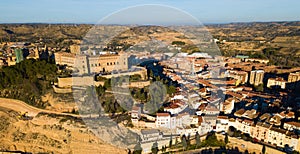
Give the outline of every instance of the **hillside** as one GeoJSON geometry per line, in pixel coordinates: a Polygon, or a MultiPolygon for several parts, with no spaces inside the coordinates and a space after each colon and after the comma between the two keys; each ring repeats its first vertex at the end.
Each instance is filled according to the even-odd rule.
{"type": "Polygon", "coordinates": [[[259,23],[253,22],[255,23],[238,23],[219,25],[211,25],[207,26],[209,31],[211,32],[214,37],[220,40],[220,42],[218,45],[224,55],[229,56],[233,56],[238,54],[242,54],[249,55],[255,58],[266,58],[270,59],[271,64],[287,66],[300,66],[300,62],[299,58],[300,54],[300,22],[279,22],[259,23]]]}
{"type": "Polygon", "coordinates": [[[106,143],[93,134],[86,126],[81,119],[68,117],[69,116],[52,116],[48,113],[39,113],[30,120],[22,120],[18,118],[19,114],[17,111],[2,107],[0,107],[0,151],[19,151],[37,153],[107,153],[126,153],[126,150],[115,147],[106,143]]]}
{"type": "MultiPolygon", "coordinates": [[[[209,31],[214,38],[219,40],[218,45],[223,55],[228,56],[233,56],[239,54],[249,55],[254,58],[266,58],[270,59],[271,64],[293,67],[294,66],[300,66],[300,21],[296,22],[264,22],[240,23],[206,25],[207,30],[209,31]]],[[[36,43],[45,44],[49,47],[55,48],[58,52],[62,48],[69,48],[69,44],[78,44],[88,33],[93,26],[92,25],[78,24],[0,24],[0,42],[15,41],[35,42],[36,43]]],[[[134,27],[122,32],[111,40],[109,47],[113,50],[117,50],[116,46],[121,46],[124,50],[128,49],[131,45],[153,40],[153,39],[164,42],[169,45],[179,43],[178,46],[182,47],[182,51],[189,52],[200,51],[193,44],[190,39],[187,39],[184,34],[165,28],[157,26],[143,26],[139,27],[134,27]]],[[[99,29],[104,31],[106,35],[110,35],[112,30],[121,26],[108,26],[98,25],[99,29]]],[[[96,31],[94,34],[97,35],[96,31]]]]}

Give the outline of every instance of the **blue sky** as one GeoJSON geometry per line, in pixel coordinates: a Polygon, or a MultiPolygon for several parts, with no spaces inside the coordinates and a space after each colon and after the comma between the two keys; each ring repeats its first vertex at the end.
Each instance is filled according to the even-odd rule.
{"type": "MultiPolygon", "coordinates": [[[[0,7],[0,23],[30,23],[34,22],[43,23],[95,23],[107,16],[122,9],[138,5],[149,4],[159,4],[174,7],[189,13],[203,23],[216,23],[239,22],[264,21],[296,21],[300,20],[300,0],[204,0],[156,0],[88,0],[11,0],[7,1],[1,0],[0,7]]],[[[136,12],[136,14],[143,14],[143,12],[136,12]]]]}

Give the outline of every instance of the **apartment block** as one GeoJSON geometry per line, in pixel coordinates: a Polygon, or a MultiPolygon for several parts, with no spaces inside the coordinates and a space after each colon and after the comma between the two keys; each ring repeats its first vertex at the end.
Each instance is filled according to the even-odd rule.
{"type": "Polygon", "coordinates": [[[250,78],[249,83],[256,86],[262,84],[263,84],[264,72],[263,70],[254,70],[250,72],[250,78]]]}

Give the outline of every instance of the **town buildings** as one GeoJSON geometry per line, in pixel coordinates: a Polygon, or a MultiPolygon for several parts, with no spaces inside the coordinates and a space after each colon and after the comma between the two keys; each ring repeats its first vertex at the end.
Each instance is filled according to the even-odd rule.
{"type": "Polygon", "coordinates": [[[300,129],[300,122],[292,121],[288,122],[285,122],[283,126],[284,129],[291,131],[298,131],[299,133],[300,129]]]}
{"type": "Polygon", "coordinates": [[[132,107],[131,115],[131,119],[133,123],[137,123],[138,121],[141,117],[141,107],[137,106],[133,106],[135,107],[132,107]]]}
{"type": "Polygon", "coordinates": [[[168,113],[157,113],[156,116],[156,127],[159,128],[163,128],[174,129],[176,126],[176,117],[170,117],[172,116],[168,113]]]}
{"type": "Polygon", "coordinates": [[[267,87],[269,88],[274,87],[278,87],[282,89],[285,89],[286,88],[286,84],[287,82],[282,78],[269,78],[267,83],[267,87]]]}
{"type": "Polygon", "coordinates": [[[263,70],[254,70],[250,72],[250,78],[249,83],[253,85],[257,86],[261,84],[263,84],[264,72],[263,70]]]}
{"type": "Polygon", "coordinates": [[[255,62],[267,64],[269,63],[269,60],[268,59],[264,59],[250,58],[246,58],[245,61],[248,62],[255,62]]]}
{"type": "Polygon", "coordinates": [[[164,107],[164,111],[168,112],[173,115],[174,114],[178,114],[184,110],[188,105],[187,103],[181,100],[177,100],[179,99],[175,100],[172,100],[169,105],[170,106],[164,107]]]}
{"type": "MultiPolygon", "coordinates": [[[[209,72],[219,66],[212,63],[203,63],[202,59],[194,61],[194,69],[197,68],[197,75],[191,75],[192,67],[183,63],[191,59],[187,54],[180,54],[178,59],[165,60],[159,63],[166,66],[163,70],[163,74],[170,78],[173,82],[177,82],[181,84],[178,91],[170,97],[167,104],[165,104],[163,111],[157,113],[155,117],[155,128],[166,132],[170,132],[179,135],[193,135],[197,132],[202,135],[211,131],[222,132],[228,132],[229,128],[233,127],[240,133],[250,137],[254,140],[264,142],[264,143],[283,148],[287,145],[294,150],[299,150],[299,134],[295,133],[300,129],[293,111],[287,111],[281,105],[284,101],[285,93],[279,93],[280,97],[276,96],[271,93],[252,91],[252,87],[247,84],[258,86],[264,84],[268,87],[278,86],[282,90],[286,89],[288,82],[283,78],[271,78],[266,75],[262,67],[257,70],[248,70],[252,63],[256,66],[264,65],[269,61],[263,60],[257,63],[257,59],[247,61],[246,69],[242,68],[234,68],[229,65],[227,66],[219,65],[224,71],[213,74],[209,72]],[[275,107],[281,107],[280,109],[275,107]]],[[[245,63],[241,59],[233,58],[229,58],[227,62],[237,63],[241,64],[245,63]]],[[[290,82],[297,82],[299,78],[295,79],[295,74],[290,74],[290,82]]]]}
{"type": "Polygon", "coordinates": [[[253,131],[251,132],[253,132],[252,136],[256,139],[260,141],[267,142],[268,140],[269,132],[269,128],[270,130],[271,125],[263,122],[258,122],[256,125],[256,127],[253,127],[253,131]]]}
{"type": "Polygon", "coordinates": [[[238,80],[238,82],[244,84],[248,82],[248,72],[244,71],[228,70],[224,73],[225,78],[226,77],[230,77],[238,80]]]}
{"type": "Polygon", "coordinates": [[[225,133],[226,129],[227,131],[230,125],[229,124],[229,120],[228,116],[219,116],[217,117],[216,126],[216,132],[220,132],[224,131],[225,133]]]}
{"type": "Polygon", "coordinates": [[[300,81],[300,72],[296,72],[294,73],[290,73],[288,77],[288,82],[295,82],[300,81]]]}
{"type": "Polygon", "coordinates": [[[224,112],[224,114],[229,114],[233,111],[234,107],[235,99],[232,97],[229,98],[225,100],[225,101],[220,104],[220,111],[224,112]]]}
{"type": "Polygon", "coordinates": [[[273,126],[269,129],[268,134],[268,143],[275,145],[277,145],[281,147],[284,147],[285,143],[284,142],[285,136],[286,138],[286,133],[287,131],[283,129],[281,129],[273,126]]]}
{"type": "Polygon", "coordinates": [[[289,89],[299,89],[300,87],[300,72],[293,72],[295,73],[290,73],[288,77],[288,82],[287,84],[289,89]]]}
{"type": "Polygon", "coordinates": [[[39,48],[33,44],[27,44],[23,42],[15,42],[13,43],[11,42],[8,49],[2,53],[0,60],[0,66],[11,66],[21,62],[22,61],[26,59],[39,59],[42,54],[45,53],[46,45],[45,48],[39,48]]]}

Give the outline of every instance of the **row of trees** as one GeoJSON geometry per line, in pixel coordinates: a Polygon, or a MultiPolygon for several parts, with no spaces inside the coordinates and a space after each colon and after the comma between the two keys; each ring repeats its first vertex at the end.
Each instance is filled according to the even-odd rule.
{"type": "MultiPolygon", "coordinates": [[[[195,143],[193,144],[190,142],[193,140],[190,135],[186,136],[187,135],[182,135],[180,138],[181,142],[178,141],[176,137],[175,143],[173,143],[173,141],[172,136],[170,139],[168,148],[167,146],[162,146],[160,150],[158,147],[158,143],[156,142],[154,142],[151,148],[151,152],[154,154],[157,154],[161,149],[161,152],[166,152],[169,147],[169,151],[171,151],[173,149],[177,150],[181,148],[182,148],[182,151],[198,149],[204,147],[225,147],[225,145],[229,142],[228,140],[228,136],[225,136],[224,141],[222,141],[218,140],[216,135],[215,132],[211,132],[207,134],[206,139],[202,141],[198,132],[196,132],[194,140],[195,140],[195,143]]],[[[133,153],[134,154],[139,154],[143,151],[142,150],[140,143],[138,143],[135,147],[133,153]]]]}
{"type": "MultiPolygon", "coordinates": [[[[172,143],[172,137],[169,144],[169,151],[170,151],[174,152],[171,150],[173,149],[177,151],[182,147],[182,151],[198,149],[204,147],[220,147],[220,149],[215,149],[215,153],[221,152],[223,153],[224,152],[229,153],[234,151],[239,152],[238,148],[236,147],[235,149],[231,148],[232,149],[227,149],[226,146],[229,142],[228,135],[225,135],[224,140],[218,140],[216,135],[215,132],[212,132],[208,133],[205,140],[201,142],[199,133],[196,133],[195,138],[195,144],[191,144],[191,137],[189,136],[184,136],[186,135],[181,136],[181,143],[179,143],[177,139],[173,145],[172,143]]],[[[167,152],[167,148],[166,146],[162,146],[160,150],[158,147],[158,143],[156,142],[152,144],[151,150],[152,154],[156,154],[160,151],[164,153],[165,152],[167,152]]],[[[133,154],[140,154],[142,153],[142,149],[140,144],[137,144],[134,151],[133,150],[133,154]]],[[[265,154],[267,150],[265,145],[263,145],[261,151],[262,154],[265,154]]],[[[292,151],[289,153],[298,154],[296,153],[300,153],[296,151],[292,151]]],[[[248,150],[245,150],[245,154],[249,154],[248,150]]],[[[208,150],[213,153],[212,149],[208,150]]],[[[203,150],[206,151],[208,151],[207,150],[203,150]]]]}
{"type": "Polygon", "coordinates": [[[253,140],[249,134],[245,133],[243,133],[239,130],[238,130],[232,126],[230,126],[228,130],[228,135],[232,137],[242,137],[240,138],[246,141],[249,141],[253,140]]]}

